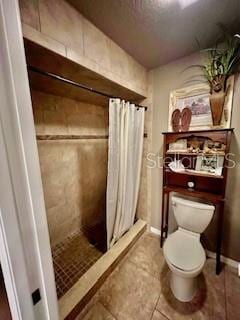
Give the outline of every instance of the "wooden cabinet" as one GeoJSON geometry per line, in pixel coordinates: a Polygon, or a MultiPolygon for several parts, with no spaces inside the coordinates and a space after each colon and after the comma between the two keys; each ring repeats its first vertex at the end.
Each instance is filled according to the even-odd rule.
{"type": "Polygon", "coordinates": [[[216,249],[217,256],[216,263],[216,273],[219,274],[220,270],[220,261],[222,234],[222,225],[224,209],[225,194],[229,155],[230,142],[233,129],[216,129],[218,130],[178,132],[164,132],[163,165],[163,179],[162,204],[161,247],[168,234],[169,196],[170,192],[176,192],[185,195],[198,198],[209,201],[216,207],[216,214],[218,214],[216,249]],[[185,145],[181,150],[177,149],[180,145],[185,145]]]}

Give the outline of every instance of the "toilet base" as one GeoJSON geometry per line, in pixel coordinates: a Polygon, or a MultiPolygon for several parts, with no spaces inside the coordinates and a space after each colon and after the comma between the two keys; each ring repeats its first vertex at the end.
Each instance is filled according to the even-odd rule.
{"type": "Polygon", "coordinates": [[[176,298],[177,299],[182,302],[187,302],[191,301],[194,297],[197,291],[197,277],[188,278],[184,277],[183,277],[172,272],[171,271],[170,286],[173,294],[176,298]]]}

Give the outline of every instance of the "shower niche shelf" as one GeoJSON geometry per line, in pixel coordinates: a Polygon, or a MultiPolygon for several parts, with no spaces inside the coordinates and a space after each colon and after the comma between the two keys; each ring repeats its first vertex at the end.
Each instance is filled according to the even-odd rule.
{"type": "Polygon", "coordinates": [[[161,247],[168,234],[169,197],[170,192],[176,192],[184,195],[201,199],[212,203],[215,207],[218,220],[217,227],[216,252],[217,253],[216,264],[216,273],[219,274],[221,269],[220,257],[221,253],[222,228],[224,211],[225,193],[228,169],[228,156],[233,128],[228,129],[218,129],[202,131],[174,132],[163,132],[164,139],[163,152],[163,178],[162,203],[161,247]]]}
{"type": "Polygon", "coordinates": [[[98,91],[116,97],[120,97],[124,99],[135,103],[139,103],[146,97],[118,84],[95,72],[71,60],[66,57],[56,53],[38,44],[27,39],[24,40],[25,51],[29,74],[29,80],[33,89],[54,95],[66,97],[88,103],[97,105],[108,106],[108,98],[96,93],[98,91]],[[46,76],[44,73],[50,73],[69,80],[69,83],[64,82],[59,79],[46,76]],[[80,87],[74,86],[72,82],[79,83],[84,87],[94,88],[92,92],[80,87]],[[32,71],[36,69],[44,72],[42,73],[32,71]]]}

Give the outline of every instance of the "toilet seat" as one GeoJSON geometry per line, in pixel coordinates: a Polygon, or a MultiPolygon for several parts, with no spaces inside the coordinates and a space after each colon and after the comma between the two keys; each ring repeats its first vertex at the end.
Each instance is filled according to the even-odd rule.
{"type": "Polygon", "coordinates": [[[189,232],[179,229],[168,237],[165,242],[163,248],[164,254],[167,260],[176,268],[186,272],[190,272],[195,270],[204,265],[206,258],[205,252],[200,242],[199,238],[189,232]]]}

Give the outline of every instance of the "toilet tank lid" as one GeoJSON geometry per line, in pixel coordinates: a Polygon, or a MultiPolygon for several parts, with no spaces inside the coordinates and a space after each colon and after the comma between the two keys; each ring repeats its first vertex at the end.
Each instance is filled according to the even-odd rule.
{"type": "Polygon", "coordinates": [[[213,210],[216,208],[213,205],[202,202],[199,202],[195,201],[180,197],[176,196],[172,196],[172,202],[178,203],[189,207],[205,210],[213,210]]]}

